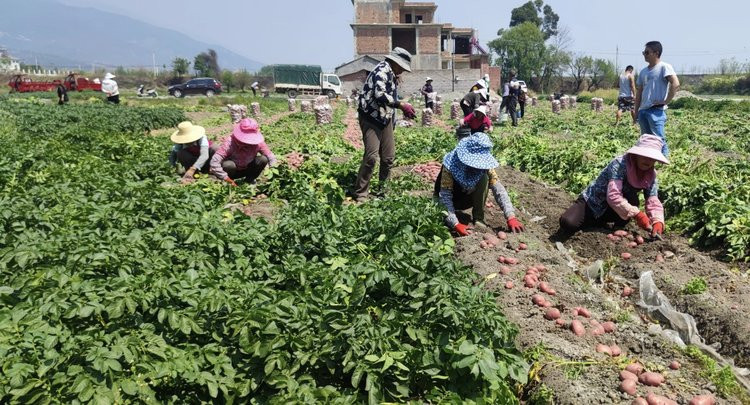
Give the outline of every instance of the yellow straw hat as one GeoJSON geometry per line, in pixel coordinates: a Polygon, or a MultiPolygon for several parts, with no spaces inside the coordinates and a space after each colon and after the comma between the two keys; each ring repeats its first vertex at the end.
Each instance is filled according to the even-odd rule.
{"type": "Polygon", "coordinates": [[[200,139],[204,136],[206,132],[204,127],[194,125],[189,121],[184,121],[178,124],[178,130],[172,133],[170,138],[174,143],[179,144],[187,144],[196,141],[200,139]]]}

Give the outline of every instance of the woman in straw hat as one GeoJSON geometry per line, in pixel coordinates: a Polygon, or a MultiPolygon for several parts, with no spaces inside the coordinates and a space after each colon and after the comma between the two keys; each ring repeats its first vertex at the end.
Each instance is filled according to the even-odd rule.
{"type": "Polygon", "coordinates": [[[234,128],[231,136],[227,137],[210,162],[210,172],[220,179],[234,186],[238,186],[234,180],[239,177],[244,177],[249,183],[253,183],[262,172],[266,165],[272,166],[276,163],[276,159],[260,133],[258,123],[253,119],[244,117],[234,128]]]}
{"type": "Polygon", "coordinates": [[[662,141],[657,135],[645,134],[640,137],[635,146],[631,147],[624,154],[613,159],[599,175],[581,194],[571,207],[567,209],[560,218],[560,230],[571,233],[588,226],[603,226],[609,222],[614,222],[616,226],[623,226],[633,218],[640,228],[650,232],[652,237],[660,237],[664,230],[664,209],[658,197],[658,185],[655,163],[670,164],[662,152],[662,141]],[[645,212],[640,209],[638,193],[643,193],[645,201],[645,212]]]}
{"type": "Polygon", "coordinates": [[[487,106],[482,105],[477,107],[476,107],[472,113],[459,120],[459,125],[469,127],[472,133],[480,132],[484,133],[488,133],[492,131],[492,125],[491,121],[487,115],[487,106]]]}
{"type": "Polygon", "coordinates": [[[119,90],[117,82],[113,79],[117,77],[113,74],[109,72],[105,74],[104,79],[101,84],[101,91],[107,94],[107,101],[118,105],[120,101],[119,96],[119,90]]]}
{"type": "Polygon", "coordinates": [[[194,125],[190,121],[185,121],[178,124],[178,129],[171,134],[171,139],[175,144],[172,148],[169,155],[169,163],[175,168],[178,161],[186,170],[181,181],[184,185],[193,181],[196,171],[208,172],[208,162],[215,150],[206,135],[205,128],[200,126],[194,125]]]}
{"type": "Polygon", "coordinates": [[[499,165],[496,159],[491,155],[492,143],[485,133],[475,133],[460,140],[456,148],[444,157],[442,169],[435,183],[435,194],[448,213],[445,219],[447,225],[454,230],[461,236],[465,236],[470,233],[466,226],[458,221],[455,210],[472,208],[472,218],[474,223],[483,226],[485,202],[490,188],[492,190],[496,203],[501,207],[507,220],[508,229],[516,233],[524,230],[522,223],[515,217],[514,209],[507,192],[503,185],[499,182],[497,174],[494,169],[499,165]]]}

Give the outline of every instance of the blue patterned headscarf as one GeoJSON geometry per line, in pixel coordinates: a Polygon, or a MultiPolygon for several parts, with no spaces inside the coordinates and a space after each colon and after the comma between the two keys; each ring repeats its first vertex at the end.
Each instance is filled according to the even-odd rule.
{"type": "Polygon", "coordinates": [[[445,156],[443,162],[444,167],[450,172],[453,177],[461,186],[465,190],[473,190],[476,185],[486,172],[486,170],[493,169],[499,165],[498,161],[491,154],[492,146],[492,142],[486,134],[482,133],[475,133],[460,140],[456,148],[445,156]]]}

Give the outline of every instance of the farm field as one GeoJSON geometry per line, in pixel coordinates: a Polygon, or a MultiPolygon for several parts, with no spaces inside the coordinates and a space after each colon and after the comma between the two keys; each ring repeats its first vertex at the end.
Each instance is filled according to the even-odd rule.
{"type": "MultiPolygon", "coordinates": [[[[632,249],[608,239],[606,231],[577,234],[565,241],[556,239],[557,218],[604,165],[635,142],[639,131],[628,125],[613,127],[613,109],[597,115],[584,104],[555,116],[546,102],[528,110],[519,127],[498,126],[491,135],[501,167],[497,170],[528,230],[491,248],[479,248],[489,231],[455,239],[442,223],[441,209],[431,200],[432,183],[419,174],[424,164],[438,161],[456,145],[447,110],[432,128],[397,128],[396,167],[392,181],[372,185],[387,197],[353,205],[345,196],[355,177],[361,155],[355,109],[335,101],[332,124],[317,126],[312,114],[287,111],[286,99],[261,99],[261,130],[277,157],[300,152],[305,160],[299,168],[283,164],[265,172],[257,184],[232,189],[208,177],[182,187],[167,163],[171,129],[185,118],[205,127],[213,140],[226,136],[233,126],[224,105],[245,99],[136,99],[116,108],[84,98],[62,108],[34,97],[0,98],[0,145],[9,152],[0,157],[0,402],[17,403],[382,403],[629,403],[634,397],[620,392],[619,372],[634,361],[667,378],[659,387],[637,386],[638,396],[651,391],[685,403],[697,394],[713,394],[723,403],[750,403],[742,368],[750,368],[750,289],[747,264],[750,256],[750,122],[742,111],[670,110],[667,131],[673,164],[660,170],[660,188],[667,213],[667,237],[632,249]],[[680,348],[660,334],[657,321],[638,309],[639,275],[652,270],[655,282],[677,309],[693,315],[704,342],[735,365],[725,364],[692,346],[680,348]],[[534,267],[557,293],[545,297],[562,313],[563,327],[544,318],[547,309],[531,303],[536,290],[522,286],[527,267],[534,267]],[[597,328],[575,309],[586,307],[593,321],[614,323],[613,332],[578,337],[567,328],[574,319],[585,321],[589,331],[597,328]],[[623,354],[613,357],[597,352],[597,344],[618,345],[623,354]],[[496,259],[502,255],[520,260],[506,270],[496,259]],[[599,259],[604,264],[594,277],[586,270],[599,259]],[[668,368],[674,360],[682,364],[678,371],[668,368]]],[[[492,205],[488,220],[494,231],[504,230],[502,211],[492,205]]]]}

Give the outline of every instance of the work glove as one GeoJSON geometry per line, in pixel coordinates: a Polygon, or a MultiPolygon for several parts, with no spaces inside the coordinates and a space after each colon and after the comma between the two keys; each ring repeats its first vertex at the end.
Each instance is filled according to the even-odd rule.
{"type": "Polygon", "coordinates": [[[516,233],[524,231],[524,227],[522,223],[515,217],[513,217],[509,219],[508,218],[507,223],[508,227],[512,232],[516,233]]]}
{"type": "Polygon", "coordinates": [[[651,222],[647,215],[642,211],[640,211],[634,218],[638,226],[643,229],[649,231],[651,230],[651,222]]]}
{"type": "Polygon", "coordinates": [[[664,223],[660,222],[654,222],[652,226],[651,236],[656,238],[656,235],[662,235],[664,231],[664,223]]]}
{"type": "Polygon", "coordinates": [[[232,179],[228,177],[223,180],[231,185],[231,186],[236,187],[238,187],[237,186],[236,182],[232,179]]]}
{"type": "Polygon", "coordinates": [[[400,105],[400,109],[401,109],[403,113],[405,118],[410,119],[412,119],[416,117],[416,113],[412,105],[408,103],[401,103],[400,105]]]}
{"type": "Polygon", "coordinates": [[[469,230],[468,230],[466,225],[459,223],[454,226],[454,230],[460,235],[458,236],[468,236],[469,234],[469,230]]]}

